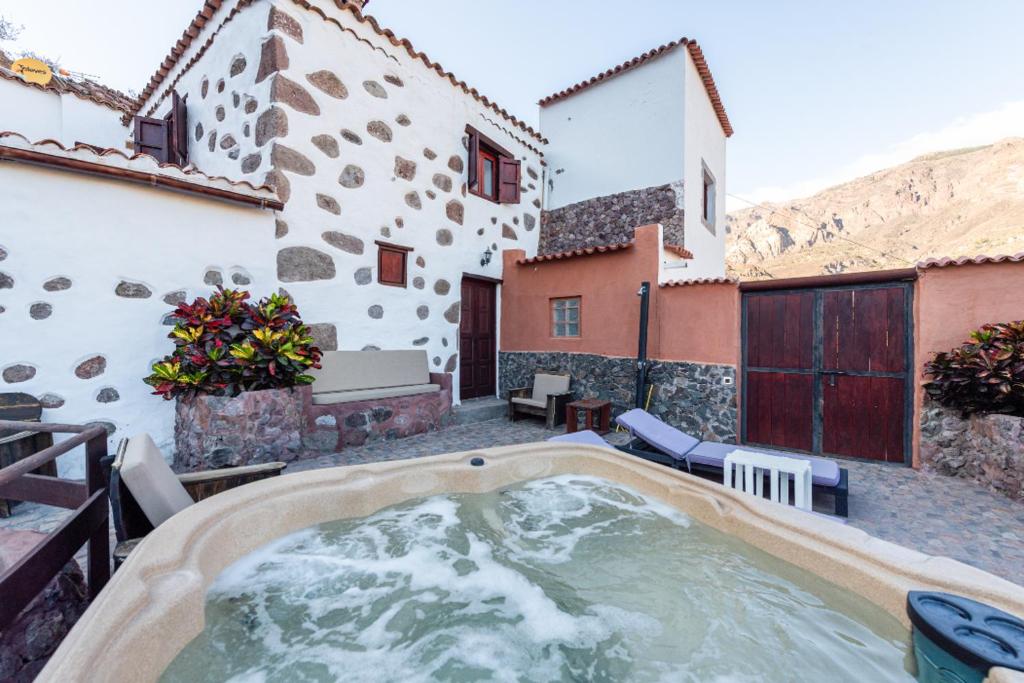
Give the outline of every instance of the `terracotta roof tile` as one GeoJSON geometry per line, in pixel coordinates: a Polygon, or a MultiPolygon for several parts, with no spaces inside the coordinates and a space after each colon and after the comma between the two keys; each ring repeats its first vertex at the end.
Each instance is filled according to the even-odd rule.
{"type": "MultiPolygon", "coordinates": [[[[186,185],[214,190],[210,192],[195,191],[201,194],[215,194],[223,198],[262,204],[270,208],[284,208],[274,190],[265,184],[257,186],[247,181],[236,181],[220,176],[211,176],[190,167],[184,169],[174,164],[162,163],[150,155],[138,153],[130,155],[118,149],[98,147],[86,144],[78,144],[69,148],[57,141],[48,139],[31,142],[23,135],[10,131],[0,131],[0,159],[11,159],[63,167],[84,172],[103,173],[103,169],[121,169],[133,177],[142,174],[155,185],[162,184],[189,191],[180,185],[186,185]],[[161,183],[159,179],[166,179],[172,182],[161,183]]],[[[105,175],[116,175],[115,171],[105,175]]]]}
{"type": "Polygon", "coordinates": [[[539,100],[539,105],[543,107],[571,96],[583,90],[626,71],[633,69],[680,46],[685,46],[691,55],[726,137],[730,137],[734,132],[726,112],[709,67],[698,43],[683,37],[642,54],[636,57],[586,80],[539,100]]]}
{"type": "Polygon", "coordinates": [[[1013,255],[980,255],[973,257],[962,257],[957,259],[953,259],[949,257],[941,258],[933,258],[922,261],[917,264],[917,268],[922,270],[930,268],[969,265],[979,265],[987,263],[1016,262],[1024,262],[1024,251],[1013,255]]]}
{"type": "Polygon", "coordinates": [[[660,287],[674,287],[701,284],[739,284],[739,280],[731,277],[716,277],[714,278],[698,278],[683,280],[674,280],[660,283],[660,287]]]}
{"type": "Polygon", "coordinates": [[[16,82],[25,86],[59,94],[70,94],[82,99],[90,101],[120,112],[130,111],[136,105],[136,100],[122,92],[88,79],[77,80],[55,73],[51,81],[45,85],[24,81],[19,75],[11,71],[9,67],[14,62],[0,50],[0,79],[16,82]]]}
{"type": "MultiPolygon", "coordinates": [[[[501,116],[537,141],[544,143],[548,142],[537,131],[456,77],[423,53],[416,51],[409,39],[398,39],[392,31],[382,28],[373,16],[363,14],[355,5],[339,0],[333,0],[338,8],[351,12],[359,22],[368,24],[377,35],[384,37],[394,46],[404,48],[409,56],[416,59],[485,106],[501,116]]],[[[206,0],[204,5],[147,84],[129,115],[137,114],[148,99],[155,93],[171,70],[178,62],[182,54],[187,50],[206,24],[222,6],[224,0],[206,0]]],[[[326,21],[338,24],[320,9],[306,0],[292,0],[298,5],[317,14],[326,21]]],[[[240,0],[225,22],[229,20],[238,12],[252,4],[253,0],[240,0]]],[[[190,69],[214,39],[215,33],[186,66],[185,70],[190,69]]]]}
{"type": "Polygon", "coordinates": [[[574,250],[555,253],[538,255],[531,258],[517,259],[516,263],[520,265],[525,265],[549,261],[565,260],[566,259],[603,253],[613,252],[634,247],[634,241],[627,242],[600,246],[582,248],[574,250]]]}
{"type": "MultiPolygon", "coordinates": [[[[207,22],[222,5],[222,0],[205,0],[203,5],[184,32],[155,72],[141,92],[133,108],[127,112],[125,118],[129,119],[138,113],[147,100],[154,94],[166,77],[169,72],[177,63],[183,53],[198,35],[207,22]]],[[[240,0],[237,7],[236,11],[250,4],[252,0],[240,0]]]]}
{"type": "Polygon", "coordinates": [[[686,248],[680,245],[668,244],[664,244],[663,249],[679,256],[685,259],[693,259],[694,255],[686,248]]]}

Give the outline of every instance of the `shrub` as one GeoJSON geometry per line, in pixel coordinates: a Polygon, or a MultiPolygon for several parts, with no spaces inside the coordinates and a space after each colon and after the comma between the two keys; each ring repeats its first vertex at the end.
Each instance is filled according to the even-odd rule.
{"type": "Polygon", "coordinates": [[[933,379],[924,385],[927,394],[942,405],[960,410],[964,415],[993,412],[1024,416],[1024,321],[989,324],[971,333],[969,341],[951,351],[938,353],[933,360],[925,364],[925,373],[933,379]]]}
{"type": "Polygon", "coordinates": [[[169,335],[176,347],[173,353],[153,365],[152,372],[144,381],[155,388],[154,393],[168,400],[179,397],[189,398],[201,393],[233,397],[244,391],[290,387],[310,383],[314,378],[304,372],[311,368],[319,368],[320,352],[289,297],[274,294],[255,304],[248,303],[249,292],[219,288],[208,300],[202,298],[178,305],[170,317],[177,322],[169,335]]]}

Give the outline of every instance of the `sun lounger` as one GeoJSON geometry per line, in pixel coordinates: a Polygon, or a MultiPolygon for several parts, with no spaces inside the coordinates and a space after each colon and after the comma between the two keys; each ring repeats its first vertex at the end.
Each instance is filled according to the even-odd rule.
{"type": "MultiPolygon", "coordinates": [[[[670,425],[641,409],[632,409],[615,418],[618,424],[628,430],[633,438],[629,444],[618,449],[637,456],[681,469],[684,464],[689,472],[693,470],[716,472],[722,471],[726,455],[737,449],[737,445],[718,442],[702,441],[670,425]]],[[[811,463],[813,489],[834,496],[836,516],[848,517],[848,471],[829,459],[743,445],[743,450],[770,455],[807,460],[811,463]]]]}
{"type": "Polygon", "coordinates": [[[606,448],[615,448],[602,437],[592,430],[581,431],[570,433],[549,438],[548,441],[586,445],[591,445],[606,448]]]}

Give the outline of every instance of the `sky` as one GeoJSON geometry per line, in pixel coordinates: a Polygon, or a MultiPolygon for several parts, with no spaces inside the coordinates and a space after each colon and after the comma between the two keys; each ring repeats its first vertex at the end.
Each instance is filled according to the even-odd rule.
{"type": "MultiPolygon", "coordinates": [[[[730,210],[746,203],[795,198],[932,151],[985,144],[1008,136],[1024,136],[1024,0],[619,0],[370,0],[367,13],[517,116],[535,125],[539,99],[683,35],[701,43],[736,133],[729,141],[727,185],[730,210]]],[[[203,2],[198,0],[0,0],[0,15],[25,27],[16,43],[0,44],[9,51],[29,49],[57,59],[64,67],[90,75],[111,86],[139,91],[203,2]]]]}

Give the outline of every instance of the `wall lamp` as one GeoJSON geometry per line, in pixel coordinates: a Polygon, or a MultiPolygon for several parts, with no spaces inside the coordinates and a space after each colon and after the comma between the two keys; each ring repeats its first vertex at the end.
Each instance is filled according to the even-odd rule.
{"type": "Polygon", "coordinates": [[[483,254],[480,262],[481,266],[487,266],[491,261],[493,254],[489,247],[488,247],[483,254]]]}

